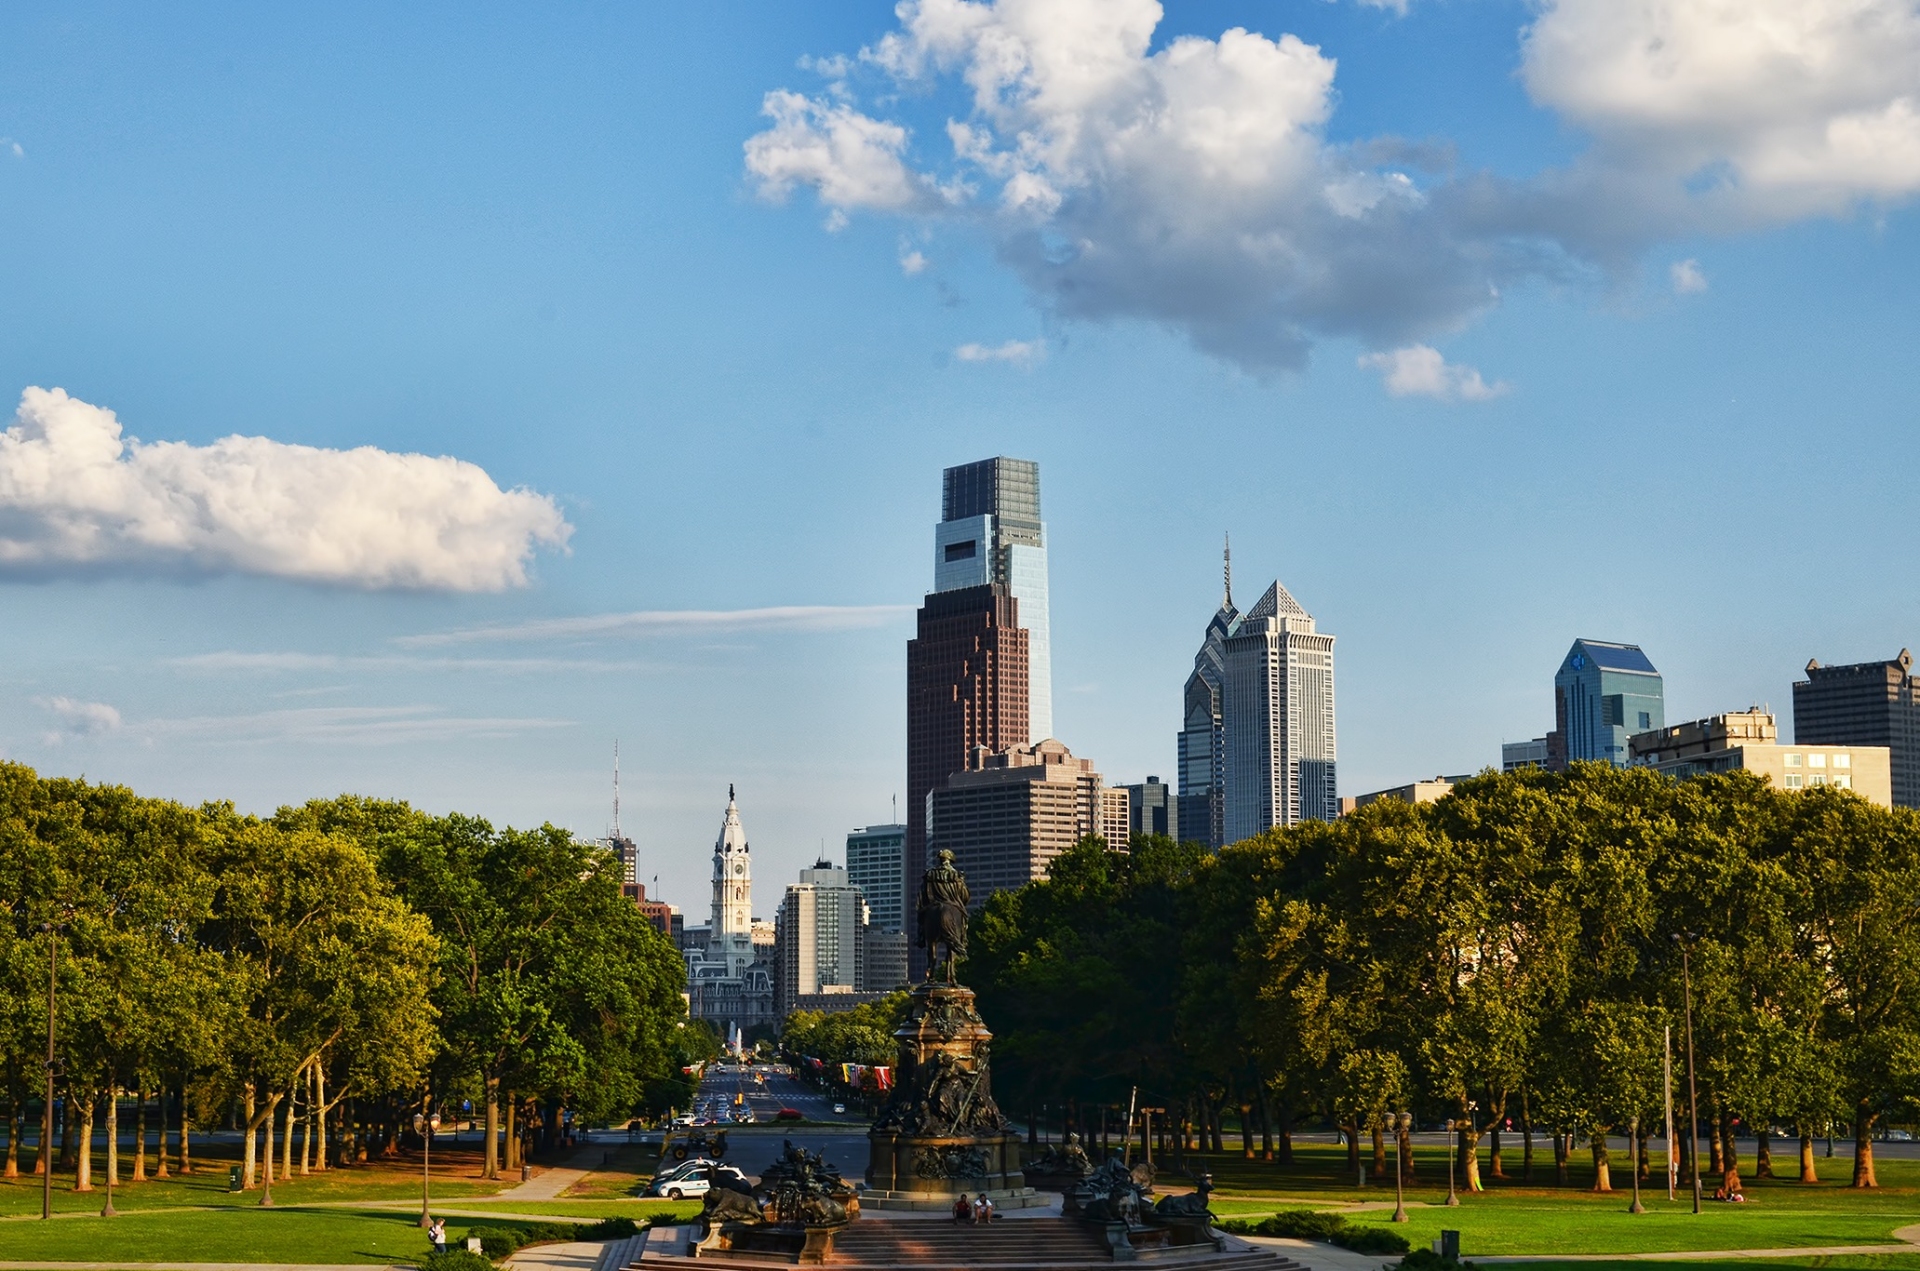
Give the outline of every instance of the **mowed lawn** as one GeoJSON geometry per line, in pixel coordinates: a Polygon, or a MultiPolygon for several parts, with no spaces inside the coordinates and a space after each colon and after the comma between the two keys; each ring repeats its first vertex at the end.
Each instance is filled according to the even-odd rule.
{"type": "Polygon", "coordinates": [[[46,1223],[32,1218],[0,1220],[0,1260],[280,1262],[285,1263],[388,1263],[418,1259],[430,1249],[414,1215],[335,1210],[183,1209],[154,1208],[105,1219],[97,1217],[58,1219],[46,1223]]]}

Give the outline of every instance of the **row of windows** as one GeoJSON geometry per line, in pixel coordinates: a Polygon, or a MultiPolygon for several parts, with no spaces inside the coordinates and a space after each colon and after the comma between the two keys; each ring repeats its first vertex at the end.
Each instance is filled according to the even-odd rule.
{"type": "Polygon", "coordinates": [[[1797,773],[1790,773],[1785,775],[1785,788],[1796,789],[1811,786],[1831,785],[1835,787],[1845,789],[1850,788],[1850,776],[1846,774],[1834,774],[1830,777],[1824,774],[1805,775],[1797,773]]]}
{"type": "MultiPolygon", "coordinates": [[[[1842,753],[1829,756],[1821,753],[1810,753],[1805,756],[1804,766],[1811,768],[1821,768],[1830,765],[1834,768],[1850,768],[1850,754],[1842,753]]],[[[1784,764],[1789,767],[1802,767],[1802,755],[1795,753],[1789,753],[1784,756],[1784,764]]]]}

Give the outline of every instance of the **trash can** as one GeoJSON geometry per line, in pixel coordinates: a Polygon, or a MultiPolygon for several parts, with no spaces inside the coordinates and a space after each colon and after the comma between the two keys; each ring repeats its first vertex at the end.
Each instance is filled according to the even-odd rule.
{"type": "Polygon", "coordinates": [[[529,1164],[523,1163],[520,1173],[521,1181],[524,1182],[529,1180],[531,1176],[531,1169],[529,1164]]]}
{"type": "Polygon", "coordinates": [[[1460,1256],[1460,1231],[1442,1229],[1436,1250],[1442,1258],[1457,1261],[1460,1256]]]}
{"type": "Polygon", "coordinates": [[[229,1170],[229,1182],[228,1191],[236,1193],[242,1191],[242,1167],[233,1165],[229,1170]]]}

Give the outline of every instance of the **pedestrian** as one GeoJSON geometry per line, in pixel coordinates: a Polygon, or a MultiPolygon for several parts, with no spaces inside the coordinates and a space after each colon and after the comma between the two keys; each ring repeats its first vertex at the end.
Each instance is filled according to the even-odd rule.
{"type": "Polygon", "coordinates": [[[446,1253],[446,1226],[444,1218],[432,1220],[428,1228],[428,1236],[436,1253],[446,1253]]]}
{"type": "Polygon", "coordinates": [[[973,1209],[967,1193],[962,1192],[954,1204],[952,1211],[953,1220],[956,1224],[964,1222],[969,1223],[973,1222],[973,1209]]]}

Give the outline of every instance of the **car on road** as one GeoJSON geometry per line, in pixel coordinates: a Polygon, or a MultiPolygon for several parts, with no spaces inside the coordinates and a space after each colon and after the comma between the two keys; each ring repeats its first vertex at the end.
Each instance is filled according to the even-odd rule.
{"type": "Polygon", "coordinates": [[[842,1103],[835,1102],[832,1106],[833,1113],[837,1115],[844,1115],[846,1112],[846,1106],[842,1103]]]}
{"type": "Polygon", "coordinates": [[[719,1181],[723,1180],[743,1191],[749,1186],[743,1173],[734,1167],[707,1162],[683,1175],[656,1182],[648,1190],[648,1195],[673,1200],[703,1196],[719,1181]]]}
{"type": "Polygon", "coordinates": [[[797,1109],[789,1107],[782,1107],[777,1112],[774,1119],[781,1122],[788,1122],[805,1120],[803,1113],[797,1109]]]}

